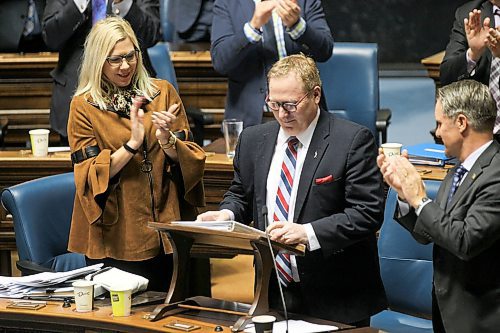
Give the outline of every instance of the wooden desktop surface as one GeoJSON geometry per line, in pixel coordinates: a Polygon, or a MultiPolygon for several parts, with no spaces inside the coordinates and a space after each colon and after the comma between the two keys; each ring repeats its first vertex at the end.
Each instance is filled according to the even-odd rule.
{"type": "MultiPolygon", "coordinates": [[[[0,151],[0,190],[27,181],[41,177],[73,171],[69,152],[49,153],[48,157],[33,157],[29,150],[17,150],[15,151],[0,151]]],[[[232,160],[228,159],[225,154],[215,153],[214,151],[221,151],[221,140],[216,141],[213,145],[206,148],[213,151],[208,152],[205,166],[204,181],[206,201],[206,207],[200,208],[201,212],[207,210],[217,210],[224,194],[229,187],[233,178],[233,169],[232,160]]],[[[16,250],[15,239],[12,221],[3,207],[0,207],[0,275],[11,276],[10,252],[16,250]]],[[[417,167],[422,170],[423,179],[443,180],[448,170],[436,167],[417,167]]]]}
{"type": "MultiPolygon", "coordinates": [[[[229,325],[232,321],[221,319],[208,319],[203,315],[194,313],[186,316],[182,315],[163,318],[156,322],[152,322],[145,318],[154,310],[156,305],[133,307],[130,317],[113,317],[111,306],[96,306],[92,312],[84,313],[76,313],[74,304],[67,308],[62,308],[62,302],[49,301],[46,306],[38,310],[8,309],[7,305],[14,300],[0,299],[0,328],[52,330],[78,332],[97,332],[139,332],[143,333],[154,332],[169,332],[173,333],[182,331],[165,328],[164,325],[176,321],[201,326],[193,332],[205,333],[214,332],[217,325],[223,330],[218,332],[231,332],[229,325]]],[[[339,326],[341,332],[356,333],[370,333],[383,332],[370,327],[353,329],[345,325],[318,320],[314,322],[339,326]]]]}

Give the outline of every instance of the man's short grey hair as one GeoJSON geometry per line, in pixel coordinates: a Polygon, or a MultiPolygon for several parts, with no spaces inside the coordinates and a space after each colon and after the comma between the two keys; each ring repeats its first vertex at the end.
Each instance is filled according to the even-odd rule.
{"type": "Polygon", "coordinates": [[[478,132],[492,132],[497,114],[497,108],[496,103],[489,90],[488,86],[473,80],[462,80],[443,87],[438,90],[438,96],[443,108],[443,113],[447,118],[455,119],[458,115],[463,114],[467,119],[471,127],[478,132]]]}

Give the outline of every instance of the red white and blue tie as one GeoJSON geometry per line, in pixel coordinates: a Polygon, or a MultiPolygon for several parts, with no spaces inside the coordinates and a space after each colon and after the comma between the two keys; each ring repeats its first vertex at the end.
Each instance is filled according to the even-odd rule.
{"type": "MultiPolygon", "coordinates": [[[[288,139],[288,144],[281,168],[281,175],[276,198],[276,204],[273,217],[273,221],[288,221],[289,206],[296,166],[298,141],[296,137],[293,136],[288,139]]],[[[286,287],[293,279],[290,258],[290,254],[279,252],[276,258],[276,262],[278,271],[278,276],[281,283],[286,287]]]]}

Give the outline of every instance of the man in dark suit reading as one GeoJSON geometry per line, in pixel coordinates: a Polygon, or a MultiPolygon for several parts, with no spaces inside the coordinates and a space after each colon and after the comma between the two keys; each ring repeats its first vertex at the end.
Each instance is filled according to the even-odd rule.
{"type": "Polygon", "coordinates": [[[498,332],[500,325],[500,262],[497,257],[500,251],[500,144],[493,140],[492,131],[496,114],[496,106],[487,86],[471,79],[454,83],[439,89],[435,112],[437,124],[436,135],[443,140],[446,154],[457,158],[460,162],[448,174],[442,183],[435,200],[429,200],[419,174],[404,155],[387,158],[381,153],[377,160],[385,179],[398,193],[400,199],[399,210],[395,218],[421,243],[434,243],[433,319],[434,333],[498,332]]]}
{"type": "MultiPolygon", "coordinates": [[[[382,224],[383,193],[381,179],[376,163],[377,149],[373,135],[363,126],[341,119],[320,109],[321,85],[318,69],[312,59],[300,54],[286,57],[274,64],[268,75],[269,90],[266,102],[277,120],[247,128],[241,133],[234,160],[234,179],[220,206],[221,211],[211,211],[199,215],[198,220],[234,220],[245,223],[253,221],[255,227],[263,230],[267,224],[271,239],[287,244],[304,244],[308,247],[304,257],[287,256],[281,253],[277,255],[278,275],[284,290],[288,311],[361,326],[368,326],[370,316],[386,308],[386,299],[380,276],[377,251],[376,232],[382,224]],[[261,213],[264,206],[269,210],[268,221],[264,221],[261,213]]],[[[270,290],[270,305],[275,308],[278,304],[277,283],[270,290]]]]}

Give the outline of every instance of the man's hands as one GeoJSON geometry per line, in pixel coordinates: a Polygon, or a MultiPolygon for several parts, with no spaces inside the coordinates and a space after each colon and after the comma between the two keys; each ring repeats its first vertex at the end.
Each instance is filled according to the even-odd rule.
{"type": "Polygon", "coordinates": [[[196,220],[199,221],[229,221],[231,218],[228,212],[223,210],[219,211],[208,211],[198,215],[196,220]]]}
{"type": "Polygon", "coordinates": [[[303,244],[307,245],[308,241],[307,234],[303,225],[295,223],[277,221],[279,222],[272,222],[267,229],[269,233],[271,240],[286,244],[303,244]]]}
{"type": "Polygon", "coordinates": [[[485,48],[487,47],[486,43],[490,28],[490,20],[487,16],[481,24],[481,10],[474,9],[473,11],[469,13],[469,18],[464,18],[464,24],[467,42],[469,46],[469,56],[473,61],[477,62],[484,52],[485,48]]]}
{"type": "Polygon", "coordinates": [[[284,25],[288,28],[292,28],[298,21],[300,19],[301,9],[296,0],[270,0],[266,1],[262,1],[256,4],[254,14],[249,24],[255,29],[259,29],[268,22],[271,18],[273,10],[276,10],[277,13],[282,20],[284,25]]]}
{"type": "Polygon", "coordinates": [[[412,207],[417,208],[421,202],[422,198],[426,197],[426,192],[420,175],[415,167],[409,162],[407,151],[403,151],[403,156],[392,156],[388,158],[384,154],[382,149],[379,149],[379,154],[377,158],[377,163],[380,169],[386,183],[390,185],[393,189],[397,191],[399,198],[408,202],[412,207]]]}

